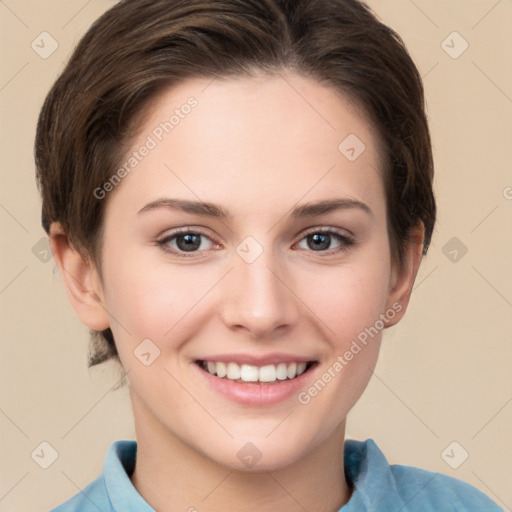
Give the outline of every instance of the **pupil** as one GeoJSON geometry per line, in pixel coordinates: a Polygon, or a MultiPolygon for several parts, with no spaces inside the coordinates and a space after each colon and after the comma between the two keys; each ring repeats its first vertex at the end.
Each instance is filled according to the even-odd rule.
{"type": "Polygon", "coordinates": [[[181,250],[190,251],[197,249],[200,245],[200,235],[194,234],[185,234],[187,235],[182,235],[177,238],[177,245],[181,250]],[[183,245],[180,241],[186,241],[183,245]]]}
{"type": "Polygon", "coordinates": [[[314,244],[312,247],[310,244],[310,248],[315,249],[327,249],[329,246],[329,235],[321,234],[314,234],[310,237],[314,240],[314,244]]]}

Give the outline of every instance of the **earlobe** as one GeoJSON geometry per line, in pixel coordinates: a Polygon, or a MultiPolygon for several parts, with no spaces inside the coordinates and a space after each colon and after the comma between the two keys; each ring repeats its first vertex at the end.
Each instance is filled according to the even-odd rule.
{"type": "Polygon", "coordinates": [[[410,298],[419,267],[422,259],[424,235],[424,225],[420,222],[411,232],[410,240],[407,244],[403,267],[400,269],[397,268],[393,269],[387,304],[387,308],[398,309],[397,305],[401,306],[399,311],[387,325],[387,327],[397,324],[405,314],[410,298]]]}
{"type": "Polygon", "coordinates": [[[67,235],[58,223],[52,223],[49,236],[52,253],[63,280],[71,303],[81,322],[91,329],[100,331],[109,327],[109,321],[104,304],[101,282],[98,272],[91,260],[83,257],[71,244],[67,235]]]}

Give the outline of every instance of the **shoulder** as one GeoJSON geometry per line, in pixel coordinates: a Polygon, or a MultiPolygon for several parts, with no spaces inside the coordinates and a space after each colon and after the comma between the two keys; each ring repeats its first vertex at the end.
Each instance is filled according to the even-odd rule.
{"type": "Polygon", "coordinates": [[[348,507],[346,511],[370,509],[378,504],[382,511],[400,510],[404,512],[425,512],[434,510],[438,512],[504,512],[501,508],[482,492],[465,482],[443,474],[403,465],[390,465],[384,455],[372,439],[363,442],[352,440],[345,441],[345,472],[348,480],[352,482],[355,489],[350,503],[352,508],[348,507]]]}
{"type": "Polygon", "coordinates": [[[398,492],[404,503],[409,503],[411,510],[420,510],[414,504],[421,504],[421,510],[430,510],[455,512],[504,512],[501,508],[482,492],[465,482],[443,474],[403,465],[391,465],[390,469],[398,492]]]}
{"type": "Polygon", "coordinates": [[[98,512],[98,510],[105,511],[111,510],[109,504],[103,476],[99,476],[83,489],[68,500],[49,512],[98,512]]]}

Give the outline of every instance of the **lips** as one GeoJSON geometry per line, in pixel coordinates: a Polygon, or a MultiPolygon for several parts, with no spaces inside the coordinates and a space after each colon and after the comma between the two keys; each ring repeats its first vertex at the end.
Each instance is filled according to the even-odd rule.
{"type": "Polygon", "coordinates": [[[244,406],[255,407],[267,407],[292,399],[315,377],[315,370],[320,364],[320,360],[314,357],[306,357],[298,356],[292,353],[276,353],[260,355],[232,353],[230,354],[210,354],[191,361],[199,378],[199,382],[203,382],[210,390],[244,406]]]}
{"type": "MultiPolygon", "coordinates": [[[[256,367],[258,374],[258,381],[244,381],[240,378],[233,380],[227,377],[228,366],[232,372],[237,371],[233,364],[239,367],[241,378],[242,374],[242,368],[246,363],[239,364],[235,361],[223,360],[225,361],[215,361],[215,370],[220,362],[226,367],[226,376],[213,375],[207,370],[209,362],[211,370],[213,361],[203,360],[195,360],[193,365],[198,375],[198,382],[204,382],[211,391],[219,394],[232,401],[247,407],[269,407],[287,400],[291,400],[315,378],[315,368],[320,365],[318,361],[312,361],[306,362],[302,361],[296,362],[289,359],[287,363],[280,363],[276,365],[246,365],[256,367]],[[307,365],[300,375],[295,371],[295,377],[282,380],[277,379],[277,372],[284,378],[284,367],[279,367],[283,364],[288,372],[289,367],[307,365]],[[276,374],[275,381],[259,381],[260,372],[263,372],[263,379],[273,377],[271,369],[264,367],[274,366],[276,374]]],[[[252,372],[255,377],[255,369],[249,369],[249,373],[252,372]]],[[[231,376],[237,376],[234,372],[231,376]]]]}

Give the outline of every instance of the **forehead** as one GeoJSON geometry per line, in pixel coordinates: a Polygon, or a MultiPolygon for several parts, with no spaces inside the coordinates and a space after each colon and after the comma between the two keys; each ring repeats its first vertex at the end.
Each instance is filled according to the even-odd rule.
{"type": "MultiPolygon", "coordinates": [[[[267,147],[280,146],[281,151],[291,146],[296,150],[299,143],[303,146],[308,140],[317,145],[319,137],[325,140],[325,146],[329,145],[337,150],[340,140],[348,129],[371,145],[377,137],[376,131],[358,103],[346,94],[337,90],[332,86],[292,72],[281,71],[271,74],[257,72],[253,77],[226,77],[190,79],[166,90],[154,98],[146,111],[146,115],[141,127],[143,135],[158,129],[159,125],[170,120],[173,125],[173,138],[183,141],[192,129],[198,138],[206,133],[211,141],[216,132],[224,140],[233,140],[247,131],[254,137],[267,138],[267,147]],[[193,97],[198,105],[191,109],[186,106],[193,97]],[[188,117],[193,120],[186,123],[180,122],[188,117]],[[172,120],[174,111],[180,118],[172,120]],[[194,124],[194,118],[200,117],[200,122],[194,124]],[[288,146],[283,146],[283,142],[288,142],[288,146]]],[[[263,150],[253,145],[255,150],[263,150]]]]}
{"type": "Polygon", "coordinates": [[[233,201],[233,190],[249,204],[251,198],[274,197],[277,206],[286,196],[295,201],[306,195],[305,199],[312,200],[319,194],[323,197],[334,189],[365,201],[376,201],[383,192],[381,176],[381,151],[376,130],[358,105],[333,88],[306,77],[284,72],[272,75],[262,74],[249,78],[190,79],[161,93],[148,106],[132,147],[125,157],[125,164],[133,152],[145,146],[150,147],[118,189],[125,188],[128,194],[149,200],[166,191],[193,199],[209,200],[214,193],[216,201],[233,201]]]}

